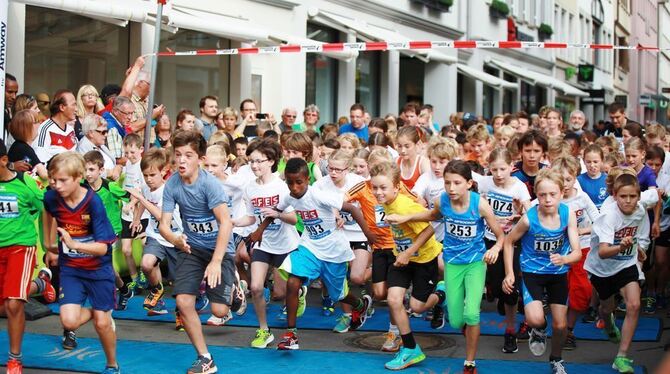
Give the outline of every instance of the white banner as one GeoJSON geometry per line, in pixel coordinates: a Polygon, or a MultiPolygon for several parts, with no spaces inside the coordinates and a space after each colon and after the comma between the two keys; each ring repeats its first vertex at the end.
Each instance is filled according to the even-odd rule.
{"type": "MultiPolygon", "coordinates": [[[[7,37],[8,27],[7,23],[8,15],[8,0],[0,0],[0,93],[0,111],[4,116],[5,103],[5,81],[7,57],[7,37]]],[[[0,136],[4,139],[6,138],[5,127],[4,120],[3,116],[3,120],[0,124],[0,136]]]]}

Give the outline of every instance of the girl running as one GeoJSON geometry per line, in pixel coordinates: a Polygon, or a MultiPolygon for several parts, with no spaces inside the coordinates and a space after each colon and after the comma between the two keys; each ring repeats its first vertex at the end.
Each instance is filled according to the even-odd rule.
{"type": "Polygon", "coordinates": [[[411,190],[414,186],[420,175],[430,171],[430,161],[420,154],[420,147],[423,141],[424,136],[422,132],[419,128],[411,126],[406,126],[401,128],[398,132],[396,145],[399,155],[397,162],[400,171],[401,181],[411,190]]]}

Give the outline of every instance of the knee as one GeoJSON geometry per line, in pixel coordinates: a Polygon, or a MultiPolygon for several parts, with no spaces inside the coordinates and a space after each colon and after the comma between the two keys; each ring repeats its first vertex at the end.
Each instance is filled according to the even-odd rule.
{"type": "Polygon", "coordinates": [[[263,284],[257,284],[252,282],[251,287],[250,285],[250,290],[254,298],[263,297],[264,289],[264,288],[263,284]]]}
{"type": "Polygon", "coordinates": [[[67,315],[61,314],[61,323],[64,329],[73,331],[79,328],[78,321],[78,319],[74,316],[67,315]]]}
{"type": "Polygon", "coordinates": [[[145,274],[152,272],[155,267],[157,261],[146,256],[142,258],[141,266],[142,270],[145,274]]]}
{"type": "Polygon", "coordinates": [[[479,324],[480,322],[480,313],[469,313],[465,312],[463,316],[463,323],[471,326],[475,326],[479,324]]]}
{"type": "Polygon", "coordinates": [[[390,308],[397,308],[402,307],[404,299],[403,295],[399,294],[389,293],[387,296],[387,302],[390,308]]]}
{"type": "Polygon", "coordinates": [[[132,242],[126,243],[124,242],[122,246],[122,252],[125,256],[129,256],[132,255],[132,242]]]}
{"type": "Polygon", "coordinates": [[[640,302],[639,297],[638,299],[630,300],[626,302],[626,314],[630,314],[634,315],[639,313],[640,307],[640,302]]]}
{"type": "Polygon", "coordinates": [[[564,319],[554,319],[552,322],[552,329],[555,331],[562,331],[567,329],[567,321],[564,319]]]}
{"type": "Polygon", "coordinates": [[[541,313],[538,314],[534,313],[528,313],[528,311],[526,311],[525,318],[526,322],[529,326],[537,328],[543,326],[545,323],[545,319],[543,314],[541,313]]]}
{"type": "Polygon", "coordinates": [[[361,274],[352,274],[350,277],[350,283],[356,285],[364,285],[366,281],[364,272],[361,274]]]}
{"type": "Polygon", "coordinates": [[[374,299],[378,301],[382,301],[386,299],[387,297],[387,293],[385,289],[381,288],[373,288],[373,295],[374,299]]]}
{"type": "Polygon", "coordinates": [[[109,316],[104,316],[106,317],[96,318],[94,321],[94,326],[97,332],[98,331],[105,331],[109,329],[111,329],[111,317],[109,316]]]}
{"type": "Polygon", "coordinates": [[[229,313],[230,309],[227,305],[219,304],[211,304],[211,311],[213,315],[219,318],[223,318],[229,313]]]}
{"type": "Polygon", "coordinates": [[[15,317],[20,315],[24,313],[24,302],[20,300],[13,299],[9,299],[5,304],[5,311],[8,317],[15,317]]]}
{"type": "Polygon", "coordinates": [[[181,312],[187,311],[195,308],[195,298],[191,295],[177,295],[176,302],[177,307],[180,311],[181,312]]]}

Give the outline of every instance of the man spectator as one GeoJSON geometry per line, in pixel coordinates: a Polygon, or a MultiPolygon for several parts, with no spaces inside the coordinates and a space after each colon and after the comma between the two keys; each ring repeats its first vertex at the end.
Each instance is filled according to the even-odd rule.
{"type": "Polygon", "coordinates": [[[282,110],[281,118],[281,122],[279,124],[279,128],[283,133],[288,129],[292,129],[297,117],[297,110],[292,107],[287,107],[282,110]]]}
{"type": "Polygon", "coordinates": [[[318,124],[320,117],[319,108],[314,104],[310,104],[304,109],[303,114],[304,122],[295,124],[292,127],[293,131],[299,132],[303,132],[307,130],[311,130],[317,133],[320,133],[320,129],[318,128],[318,124]]]}
{"type": "Polygon", "coordinates": [[[216,121],[216,117],[218,113],[218,98],[214,96],[208,95],[201,98],[199,103],[200,113],[201,115],[199,119],[196,119],[196,129],[202,132],[204,138],[208,141],[212,134],[217,131],[216,121]]]}
{"type": "Polygon", "coordinates": [[[2,134],[5,142],[8,149],[13,141],[10,136],[6,136],[9,134],[8,127],[13,115],[12,109],[18,93],[19,87],[18,83],[16,79],[12,74],[6,73],[5,78],[5,93],[4,116],[4,126],[5,134],[2,134]]]}
{"type": "Polygon", "coordinates": [[[68,90],[59,90],[54,95],[50,110],[51,117],[42,123],[38,129],[38,135],[32,146],[41,162],[46,163],[54,156],[59,153],[76,149],[78,143],[73,125],[76,117],[76,99],[73,93],[68,90]]]}
{"type": "Polygon", "coordinates": [[[90,151],[98,151],[103,156],[104,162],[104,177],[114,180],[118,179],[122,169],[122,165],[117,165],[115,157],[105,144],[108,133],[108,125],[104,118],[96,114],[88,114],[81,120],[84,137],[78,142],[77,151],[83,155],[90,151]]]}
{"type": "MultiPolygon", "coordinates": [[[[138,134],[143,138],[146,125],[146,117],[148,108],[148,102],[147,102],[150,91],[149,74],[145,71],[139,71],[130,97],[134,106],[133,117],[129,126],[130,128],[130,132],[138,134]]],[[[163,104],[153,107],[151,118],[156,119],[160,117],[164,112],[165,108],[163,104]]]]}
{"type": "Polygon", "coordinates": [[[623,138],[623,128],[629,123],[638,123],[627,118],[625,114],[625,107],[620,103],[616,103],[609,104],[608,111],[611,120],[611,124],[607,128],[604,135],[612,135],[616,138],[621,142],[623,138]]]}
{"type": "Polygon", "coordinates": [[[403,106],[402,112],[403,116],[406,125],[415,126],[413,127],[419,126],[418,117],[420,113],[419,106],[414,103],[408,103],[403,106]]]}
{"type": "Polygon", "coordinates": [[[251,99],[244,99],[240,105],[240,109],[241,121],[235,131],[236,133],[243,134],[247,137],[252,137],[257,136],[257,121],[265,121],[270,124],[269,130],[273,130],[279,134],[281,131],[272,113],[266,113],[264,119],[258,119],[257,116],[258,112],[256,103],[251,99]]]}
{"type": "Polygon", "coordinates": [[[369,135],[368,132],[368,128],[364,121],[365,107],[359,103],[355,103],[350,108],[350,123],[345,124],[341,126],[339,130],[339,134],[349,133],[353,133],[358,137],[362,139],[367,143],[369,135]]]}
{"type": "Polygon", "coordinates": [[[102,116],[103,112],[111,112],[115,98],[121,94],[122,89],[120,85],[114,84],[108,84],[103,87],[100,94],[100,98],[104,106],[104,109],[97,113],[102,116]]]}
{"type": "Polygon", "coordinates": [[[575,110],[571,112],[569,119],[569,129],[577,135],[581,135],[584,131],[583,128],[586,122],[586,118],[584,113],[580,110],[575,110]]]}
{"type": "Polygon", "coordinates": [[[123,139],[126,135],[126,130],[129,126],[132,120],[134,113],[134,106],[132,102],[128,97],[122,96],[117,96],[113,102],[112,110],[103,113],[102,117],[107,121],[108,128],[107,141],[107,145],[112,155],[118,162],[123,156],[123,139]]]}
{"type": "Polygon", "coordinates": [[[431,123],[432,128],[435,133],[439,132],[441,128],[439,124],[439,123],[434,120],[434,108],[432,104],[426,104],[420,107],[420,116],[426,114],[430,117],[431,123]]]}

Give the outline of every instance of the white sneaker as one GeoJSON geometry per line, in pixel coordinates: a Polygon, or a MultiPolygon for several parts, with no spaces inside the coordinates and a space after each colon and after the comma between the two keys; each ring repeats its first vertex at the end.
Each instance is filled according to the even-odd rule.
{"type": "Polygon", "coordinates": [[[246,281],[242,280],[240,280],[239,287],[240,291],[244,296],[242,299],[239,309],[236,312],[235,311],[236,315],[240,316],[244,315],[248,306],[246,295],[248,290],[248,286],[246,281]]]}
{"type": "Polygon", "coordinates": [[[544,329],[540,329],[532,328],[530,332],[529,343],[529,348],[534,356],[541,356],[545,353],[546,349],[546,332],[544,329]]]}
{"type": "Polygon", "coordinates": [[[221,318],[214,316],[216,315],[211,315],[209,319],[207,321],[207,325],[214,326],[222,326],[226,324],[229,320],[233,319],[233,316],[231,311],[229,311],[227,315],[221,318]]]}

